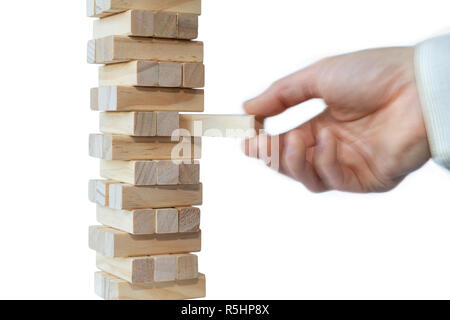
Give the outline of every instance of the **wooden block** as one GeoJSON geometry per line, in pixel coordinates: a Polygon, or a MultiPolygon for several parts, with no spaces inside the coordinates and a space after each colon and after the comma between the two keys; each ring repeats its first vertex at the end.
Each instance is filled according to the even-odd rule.
{"type": "Polygon", "coordinates": [[[89,154],[94,157],[106,160],[166,160],[189,159],[199,159],[201,156],[201,140],[198,138],[183,137],[180,141],[172,141],[170,137],[137,137],[117,135],[101,134],[91,134],[89,141],[89,154]]]}
{"type": "Polygon", "coordinates": [[[190,280],[198,278],[198,256],[191,254],[160,255],[158,256],[131,257],[123,258],[118,257],[114,258],[105,256],[97,253],[96,262],[98,268],[103,271],[134,284],[140,284],[180,280],[190,280]]]}
{"type": "Polygon", "coordinates": [[[101,177],[114,180],[120,182],[141,186],[145,186],[175,184],[198,184],[200,181],[199,175],[200,165],[198,161],[182,161],[181,163],[169,161],[154,161],[150,160],[142,161],[103,160],[102,160],[100,163],[100,173],[101,177]]]}
{"type": "Polygon", "coordinates": [[[104,112],[99,114],[99,123],[100,131],[104,133],[120,134],[134,136],[156,136],[157,132],[156,128],[157,118],[155,113],[149,112],[104,112]]]}
{"type": "Polygon", "coordinates": [[[126,209],[165,208],[179,206],[200,205],[202,202],[202,185],[200,184],[183,185],[151,186],[136,186],[125,184],[109,184],[109,207],[116,209],[126,209]]]}
{"type": "Polygon", "coordinates": [[[164,254],[198,252],[201,250],[201,231],[194,233],[181,233],[158,235],[132,235],[128,233],[107,227],[103,226],[91,226],[89,229],[89,247],[105,256],[112,257],[122,257],[143,256],[164,254]]]}
{"type": "Polygon", "coordinates": [[[183,67],[181,63],[173,62],[159,62],[159,71],[158,86],[163,87],[182,87],[182,71],[183,67]]]}
{"type": "Polygon", "coordinates": [[[133,36],[151,37],[154,36],[154,13],[150,11],[131,10],[102,19],[95,20],[93,26],[93,38],[96,39],[114,35],[133,36]]]}
{"type": "Polygon", "coordinates": [[[172,136],[175,130],[179,129],[179,114],[175,112],[156,112],[157,117],[157,133],[156,131],[157,136],[172,136]]]}
{"type": "Polygon", "coordinates": [[[201,63],[184,63],[183,66],[183,76],[182,87],[187,88],[199,88],[204,87],[205,83],[205,68],[203,64],[201,63]]]}
{"type": "Polygon", "coordinates": [[[108,206],[109,204],[109,185],[112,183],[117,183],[117,182],[109,180],[90,180],[89,183],[88,189],[89,199],[90,201],[104,206],[108,206]]]}
{"type": "Polygon", "coordinates": [[[127,211],[129,210],[121,210],[113,209],[99,205],[97,207],[97,221],[104,225],[130,233],[138,235],[142,234],[146,235],[148,234],[156,234],[156,221],[155,215],[156,211],[153,209],[142,209],[127,211]]]}
{"type": "Polygon", "coordinates": [[[110,274],[125,280],[131,283],[149,283],[153,282],[155,273],[155,265],[153,257],[143,257],[121,258],[108,257],[101,254],[97,253],[96,260],[96,264],[97,268],[110,274]]]}
{"type": "Polygon", "coordinates": [[[227,115],[187,114],[179,114],[180,128],[188,131],[191,136],[229,137],[246,138],[255,136],[263,126],[255,116],[249,115],[227,115]]]}
{"type": "Polygon", "coordinates": [[[177,276],[177,257],[173,255],[159,255],[153,257],[154,259],[155,272],[154,273],[154,282],[162,282],[175,281],[177,276]]]}
{"type": "Polygon", "coordinates": [[[155,213],[156,221],[155,219],[156,229],[156,233],[159,234],[178,233],[178,210],[173,208],[166,208],[162,209],[156,209],[156,215],[155,213]]]}
{"type": "Polygon", "coordinates": [[[159,12],[154,17],[155,21],[154,26],[154,36],[162,38],[177,38],[177,13],[171,12],[159,12]]]}
{"type": "Polygon", "coordinates": [[[198,258],[196,255],[190,254],[184,254],[180,255],[175,255],[177,260],[176,265],[177,274],[176,276],[176,280],[185,280],[198,278],[198,258]]]}
{"type": "Polygon", "coordinates": [[[200,209],[196,207],[179,207],[178,209],[177,207],[178,213],[178,217],[179,221],[178,222],[179,232],[198,232],[200,229],[200,209]]]}
{"type": "Polygon", "coordinates": [[[197,161],[183,161],[183,162],[179,164],[179,183],[182,184],[195,184],[200,182],[200,163],[197,161]]]}
{"type": "Polygon", "coordinates": [[[131,161],[109,160],[102,160],[100,163],[100,174],[103,178],[116,180],[117,181],[137,185],[157,185],[157,161],[131,161]]]}
{"type": "Polygon", "coordinates": [[[136,37],[118,36],[110,36],[93,40],[88,43],[88,63],[105,64],[129,61],[138,60],[166,61],[167,62],[203,62],[203,43],[198,41],[171,40],[167,39],[160,39],[136,37]]]}
{"type": "Polygon", "coordinates": [[[198,37],[198,15],[194,14],[184,13],[178,13],[178,31],[177,38],[182,39],[186,39],[190,40],[195,39],[198,37]]]}
{"type": "Polygon", "coordinates": [[[132,9],[141,10],[150,10],[176,12],[189,13],[200,15],[201,13],[201,0],[94,0],[87,0],[87,15],[90,17],[104,17],[132,9]]]}
{"type": "Polygon", "coordinates": [[[154,283],[142,285],[135,284],[133,285],[126,281],[113,276],[104,272],[97,272],[95,275],[95,291],[97,295],[106,300],[168,300],[191,299],[206,297],[206,283],[204,274],[199,274],[198,279],[159,283],[154,283]]]}
{"type": "Polygon", "coordinates": [[[177,89],[162,88],[111,86],[96,88],[91,89],[91,109],[99,111],[152,111],[195,112],[204,112],[204,94],[203,90],[177,89]]]}
{"type": "Polygon", "coordinates": [[[151,61],[132,61],[130,62],[120,63],[102,66],[99,70],[99,84],[102,86],[121,85],[132,86],[150,86],[159,87],[159,63],[151,61]]]}

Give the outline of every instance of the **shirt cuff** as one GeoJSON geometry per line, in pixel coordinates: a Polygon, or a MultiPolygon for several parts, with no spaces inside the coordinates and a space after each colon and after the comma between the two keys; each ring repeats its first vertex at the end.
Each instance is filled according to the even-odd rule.
{"type": "Polygon", "coordinates": [[[415,65],[416,79],[429,143],[432,156],[435,161],[446,168],[450,169],[450,34],[424,41],[417,46],[415,52],[415,65]]]}

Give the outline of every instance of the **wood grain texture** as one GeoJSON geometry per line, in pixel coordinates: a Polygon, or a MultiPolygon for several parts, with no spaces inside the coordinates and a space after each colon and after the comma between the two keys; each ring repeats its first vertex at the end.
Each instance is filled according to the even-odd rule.
{"type": "Polygon", "coordinates": [[[196,207],[179,207],[178,209],[177,207],[178,213],[178,222],[179,232],[198,232],[200,229],[200,209],[196,207]]]}
{"type": "Polygon", "coordinates": [[[200,88],[204,87],[205,83],[205,68],[204,64],[200,63],[184,63],[183,66],[183,72],[182,87],[187,88],[200,88]]]}
{"type": "Polygon", "coordinates": [[[197,114],[180,114],[179,118],[180,122],[180,129],[184,129],[192,136],[228,137],[243,138],[254,137],[263,127],[262,123],[252,115],[219,115],[197,114]]]}
{"type": "Polygon", "coordinates": [[[163,11],[189,13],[199,15],[201,14],[201,0],[87,0],[87,15],[90,17],[104,17],[119,13],[130,9],[163,11]]]}
{"type": "Polygon", "coordinates": [[[156,209],[156,215],[155,213],[156,221],[155,219],[156,229],[156,233],[161,234],[178,233],[178,210],[174,208],[165,208],[161,209],[156,209]]]}
{"type": "Polygon", "coordinates": [[[177,38],[182,39],[191,39],[189,40],[196,39],[198,36],[198,15],[194,14],[184,13],[178,13],[178,33],[177,38]]]}
{"type": "Polygon", "coordinates": [[[97,222],[107,226],[133,234],[139,235],[140,234],[156,234],[156,211],[152,209],[122,210],[112,209],[105,206],[97,205],[97,213],[96,211],[97,222]]]}
{"type": "Polygon", "coordinates": [[[179,233],[159,235],[134,235],[104,226],[91,226],[89,229],[89,247],[102,255],[110,257],[132,257],[164,254],[198,252],[201,250],[201,231],[194,233],[179,233]]]}
{"type": "Polygon", "coordinates": [[[169,300],[192,299],[205,297],[206,293],[206,282],[204,274],[199,274],[198,279],[188,280],[182,280],[174,282],[155,283],[142,285],[136,284],[133,285],[126,281],[104,272],[97,272],[95,275],[95,291],[97,295],[106,300],[169,300]]]}
{"type": "Polygon", "coordinates": [[[157,208],[164,208],[180,206],[201,205],[202,203],[202,184],[180,185],[154,186],[136,186],[125,184],[117,184],[109,184],[109,207],[116,209],[124,209],[129,210],[134,209],[157,208]]]}
{"type": "Polygon", "coordinates": [[[201,156],[201,142],[200,138],[191,137],[185,137],[178,141],[172,141],[170,137],[138,137],[117,135],[105,134],[91,134],[89,138],[89,154],[94,157],[106,160],[168,160],[191,159],[199,159],[201,156]]]}
{"type": "Polygon", "coordinates": [[[104,206],[108,206],[109,204],[109,185],[112,183],[116,183],[115,181],[109,180],[102,180],[96,179],[98,180],[90,180],[88,186],[88,197],[90,201],[104,206]]]}
{"type": "Polygon", "coordinates": [[[149,186],[161,184],[163,185],[172,184],[198,184],[200,181],[200,165],[199,161],[183,161],[180,163],[170,161],[172,165],[169,164],[164,167],[164,161],[151,160],[141,161],[104,160],[100,161],[100,174],[102,178],[110,179],[129,184],[141,186],[149,186]]]}
{"type": "MultiPolygon", "coordinates": [[[[97,207],[97,222],[110,227],[135,235],[151,235],[157,233],[157,223],[164,222],[164,217],[160,216],[161,220],[157,221],[157,209],[146,209],[126,210],[114,209],[99,205],[97,207]]],[[[159,226],[159,233],[185,233],[198,232],[200,229],[200,209],[196,207],[180,207],[178,208],[167,208],[171,210],[176,210],[175,217],[178,222],[177,223],[173,222],[167,223],[170,227],[159,226]],[[172,228],[176,224],[177,229],[171,229],[170,232],[161,232],[161,230],[172,228]]],[[[160,214],[165,212],[159,211],[160,214]]]]}
{"type": "Polygon", "coordinates": [[[137,87],[131,86],[104,86],[106,87],[95,88],[91,89],[91,109],[97,111],[152,111],[195,112],[204,112],[204,91],[200,90],[163,88],[137,87]]]}
{"type": "Polygon", "coordinates": [[[127,86],[150,87],[185,88],[200,88],[204,86],[204,66],[200,63],[189,63],[146,61],[131,61],[121,63],[111,64],[100,67],[99,72],[99,82],[100,86],[127,86]]]}
{"type": "Polygon", "coordinates": [[[137,257],[119,258],[107,257],[97,253],[96,262],[97,268],[112,275],[134,284],[139,284],[180,280],[190,280],[198,278],[198,257],[193,254],[180,254],[152,256],[137,257]]]}
{"type": "Polygon", "coordinates": [[[145,60],[175,62],[203,62],[203,43],[198,41],[192,41],[165,39],[146,38],[140,37],[116,36],[109,36],[92,40],[88,44],[88,63],[106,64],[137,60],[145,60]]]}
{"type": "Polygon", "coordinates": [[[177,13],[173,12],[159,12],[155,15],[154,22],[155,20],[154,27],[154,36],[161,38],[177,38],[177,28],[178,30],[177,21],[177,13]]]}

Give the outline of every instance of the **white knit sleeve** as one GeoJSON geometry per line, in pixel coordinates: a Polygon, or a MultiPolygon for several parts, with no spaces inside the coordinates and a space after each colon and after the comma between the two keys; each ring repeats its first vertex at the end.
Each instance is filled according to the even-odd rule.
{"type": "Polygon", "coordinates": [[[450,169],[450,35],[446,35],[424,41],[416,47],[415,58],[416,79],[418,87],[429,143],[432,155],[435,161],[445,167],[450,169]]]}

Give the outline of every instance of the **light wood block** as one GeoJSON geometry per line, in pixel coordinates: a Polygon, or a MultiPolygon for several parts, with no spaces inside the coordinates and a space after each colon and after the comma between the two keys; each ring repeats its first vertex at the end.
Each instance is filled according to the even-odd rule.
{"type": "Polygon", "coordinates": [[[158,235],[134,235],[118,230],[103,226],[91,226],[89,229],[89,247],[102,255],[110,257],[126,257],[143,256],[164,254],[198,252],[201,250],[201,231],[194,233],[181,233],[158,235]]]}
{"type": "Polygon", "coordinates": [[[176,38],[178,29],[177,24],[177,13],[171,12],[160,12],[155,15],[154,36],[161,38],[176,38]]]}
{"type": "MultiPolygon", "coordinates": [[[[149,112],[124,112],[120,113],[116,112],[102,112],[99,116],[99,127],[101,132],[106,133],[127,135],[134,136],[157,136],[157,113],[149,112]]],[[[176,125],[179,126],[179,120],[176,125]]],[[[178,120],[178,115],[176,114],[178,120]]]]}
{"type": "Polygon", "coordinates": [[[100,123],[99,122],[100,131],[104,133],[109,133],[136,136],[171,136],[179,127],[179,116],[177,112],[102,112],[99,117],[100,123]]]}
{"type": "Polygon", "coordinates": [[[179,183],[182,184],[195,184],[200,182],[200,165],[199,161],[183,161],[183,162],[179,164],[179,183]]]}
{"type": "Polygon", "coordinates": [[[201,142],[200,138],[195,138],[185,137],[178,141],[172,141],[170,137],[138,137],[104,134],[91,134],[89,140],[89,154],[94,157],[106,160],[168,160],[191,159],[199,159],[201,156],[201,142]]]}
{"type": "MultiPolygon", "coordinates": [[[[166,208],[162,209],[156,209],[156,215],[155,213],[156,221],[156,233],[161,234],[178,233],[178,210],[173,208],[166,208]]],[[[169,281],[171,280],[166,280],[169,281]]]]}
{"type": "MultiPolygon", "coordinates": [[[[226,137],[245,138],[254,137],[263,127],[260,121],[252,115],[219,115],[197,114],[180,114],[179,118],[180,124],[180,129],[186,130],[192,136],[226,137]]],[[[181,135],[185,134],[182,130],[181,135]]]]}
{"type": "Polygon", "coordinates": [[[157,185],[174,185],[179,184],[179,164],[175,162],[168,160],[160,160],[162,161],[157,161],[157,185]]]}
{"type": "Polygon", "coordinates": [[[97,205],[97,221],[102,224],[120,230],[133,234],[139,235],[142,234],[147,235],[156,233],[156,211],[153,209],[140,209],[128,211],[129,210],[122,210],[112,209],[105,206],[97,205]]]}
{"type": "Polygon", "coordinates": [[[198,232],[200,229],[200,209],[196,207],[179,207],[178,209],[177,207],[178,213],[178,217],[179,221],[178,222],[179,232],[198,232]]]}
{"type": "Polygon", "coordinates": [[[160,282],[180,280],[190,280],[198,278],[198,257],[193,254],[181,254],[137,257],[119,258],[107,257],[97,253],[96,263],[98,268],[103,271],[134,284],[139,284],[160,282]]]}
{"type": "Polygon", "coordinates": [[[162,282],[175,281],[177,276],[177,257],[173,255],[159,255],[153,257],[154,261],[155,270],[154,279],[155,282],[162,282]]]}
{"type": "Polygon", "coordinates": [[[200,63],[184,63],[183,66],[183,72],[182,87],[187,88],[200,88],[204,87],[205,83],[205,69],[204,64],[200,63]]]}
{"type": "Polygon", "coordinates": [[[108,206],[109,204],[109,185],[112,183],[116,183],[115,181],[109,180],[90,180],[88,186],[88,196],[90,201],[104,206],[108,206]]]}
{"type": "Polygon", "coordinates": [[[193,14],[188,14],[168,12],[159,12],[143,10],[130,10],[125,12],[117,14],[101,19],[95,20],[93,28],[93,38],[97,39],[109,36],[117,35],[126,36],[145,37],[174,38],[190,40],[195,39],[198,34],[198,16],[193,14]]]}
{"type": "Polygon", "coordinates": [[[175,255],[177,260],[176,263],[176,269],[177,271],[176,280],[186,280],[198,278],[198,258],[196,255],[190,254],[185,254],[181,255],[175,255]]]}
{"type": "Polygon", "coordinates": [[[91,109],[98,111],[151,111],[194,112],[204,112],[204,91],[201,90],[141,87],[127,86],[107,86],[105,87],[95,88],[91,89],[91,109]]]}
{"type": "Polygon", "coordinates": [[[178,33],[177,38],[184,39],[196,39],[198,36],[198,15],[194,14],[184,13],[179,13],[178,16],[178,33]]]}
{"type": "Polygon", "coordinates": [[[104,17],[119,13],[130,9],[163,11],[189,13],[200,15],[201,13],[201,0],[87,0],[87,15],[90,17],[104,17]]]}
{"type": "Polygon", "coordinates": [[[202,204],[202,184],[155,186],[136,186],[125,184],[109,184],[109,207],[116,209],[124,209],[129,210],[134,209],[157,208],[164,208],[181,206],[200,205],[202,204]]]}
{"type": "Polygon", "coordinates": [[[100,175],[104,178],[139,186],[148,186],[161,184],[165,185],[170,184],[198,184],[200,181],[200,165],[199,161],[182,161],[181,163],[169,161],[172,165],[168,164],[164,168],[164,161],[149,160],[141,161],[101,160],[100,163],[100,175]],[[159,170],[157,169],[159,163],[159,170]]]}
{"type": "Polygon", "coordinates": [[[99,84],[102,86],[128,86],[151,87],[159,87],[176,88],[180,87],[195,88],[199,88],[204,86],[203,76],[204,70],[203,64],[199,63],[193,63],[187,64],[175,62],[139,61],[132,61],[128,62],[111,64],[100,67],[99,72],[99,84]],[[182,70],[188,70],[185,72],[182,70]]]}
{"type": "Polygon", "coordinates": [[[91,40],[88,43],[88,63],[105,64],[137,60],[145,60],[174,62],[203,62],[203,43],[198,41],[192,41],[148,38],[120,36],[110,36],[91,40]]]}
{"type": "Polygon", "coordinates": [[[126,281],[113,276],[104,272],[97,272],[95,275],[95,291],[97,295],[106,300],[168,300],[191,299],[206,297],[206,283],[204,274],[199,274],[198,279],[188,280],[182,280],[174,282],[154,283],[142,285],[132,284],[126,281]]]}
{"type": "MultiPolygon", "coordinates": [[[[157,233],[157,223],[164,223],[164,217],[160,215],[161,219],[157,221],[156,209],[146,209],[126,210],[114,209],[99,205],[97,207],[97,221],[102,224],[134,235],[151,235],[157,233]]],[[[167,233],[175,233],[179,232],[185,233],[198,232],[200,229],[200,209],[195,207],[181,207],[177,208],[172,208],[169,210],[176,210],[176,218],[178,222],[165,223],[170,227],[159,226],[159,233],[166,233],[160,231],[164,229],[171,231],[167,233]],[[172,227],[176,225],[178,229],[172,227]]]]}

